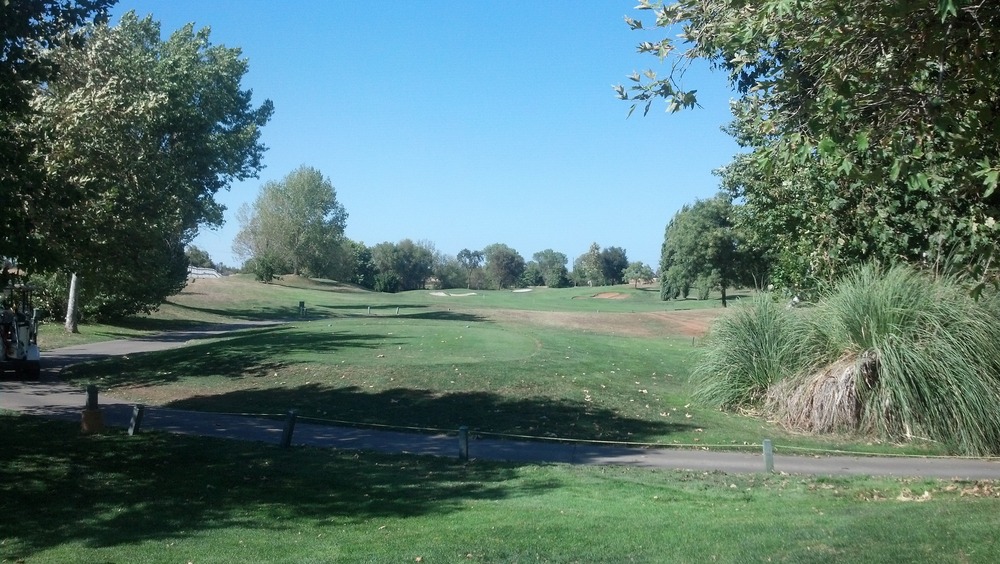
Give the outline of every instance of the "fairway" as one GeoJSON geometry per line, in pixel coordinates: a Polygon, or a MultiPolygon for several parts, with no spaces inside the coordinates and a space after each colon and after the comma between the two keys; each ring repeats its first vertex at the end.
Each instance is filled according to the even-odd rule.
{"type": "Polygon", "coordinates": [[[935,453],[935,445],[858,444],[851,437],[793,435],[762,419],[728,414],[691,404],[689,374],[710,321],[723,312],[716,300],[659,301],[658,292],[626,285],[600,288],[533,289],[529,292],[494,291],[412,292],[385,294],[360,291],[350,286],[289,276],[275,284],[261,284],[244,277],[196,281],[140,326],[172,326],[186,317],[202,324],[232,319],[288,320],[280,326],[244,331],[212,341],[201,341],[181,349],[116,358],[69,368],[63,378],[81,385],[93,383],[117,399],[173,408],[280,416],[293,408],[303,417],[332,423],[446,430],[467,426],[474,432],[534,437],[721,448],[753,448],[769,437],[778,445],[872,452],[935,453]],[[298,303],[305,303],[306,316],[298,317],[298,303]]]}
{"type": "MultiPolygon", "coordinates": [[[[505,463],[301,448],[282,450],[273,446],[158,434],[80,436],[75,425],[4,415],[0,430],[15,439],[1,464],[4,555],[30,562],[127,560],[212,562],[251,561],[587,562],[900,561],[991,562],[1000,557],[996,536],[998,495],[993,482],[807,477],[505,463]],[[93,508],[82,520],[76,508],[93,508]]],[[[235,278],[192,285],[155,316],[133,322],[137,333],[236,319],[287,319],[287,323],[242,331],[168,351],[131,355],[71,367],[63,376],[77,384],[93,383],[116,398],[182,409],[281,415],[292,407],[307,421],[451,430],[467,424],[474,433],[727,449],[757,448],[764,437],[782,446],[879,452],[934,452],[923,445],[874,444],[849,437],[790,435],[763,419],[700,408],[691,402],[688,378],[707,325],[722,312],[694,301],[660,302],[637,289],[613,288],[625,298],[592,297],[604,291],[491,292],[453,299],[424,292],[372,294],[330,283],[294,279],[270,286],[235,278]],[[307,302],[307,316],[296,317],[298,301],[307,302]]],[[[82,338],[103,339],[116,330],[104,327],[82,338]]]]}

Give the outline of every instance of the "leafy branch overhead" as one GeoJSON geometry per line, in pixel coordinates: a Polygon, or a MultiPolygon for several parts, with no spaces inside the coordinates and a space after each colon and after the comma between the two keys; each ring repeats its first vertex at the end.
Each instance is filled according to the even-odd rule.
{"type": "MultiPolygon", "coordinates": [[[[670,112],[697,106],[696,92],[679,86],[692,60],[702,58],[724,73],[738,97],[732,104],[734,119],[728,130],[747,152],[722,171],[724,188],[745,202],[747,216],[759,232],[783,235],[776,243],[785,283],[804,284],[830,279],[858,260],[952,261],[974,266],[984,264],[1000,240],[1000,196],[996,191],[1000,169],[1000,67],[995,63],[1000,47],[1000,10],[995,2],[938,1],[932,2],[833,0],[769,0],[741,3],[687,0],[665,3],[642,0],[637,8],[652,15],[657,33],[677,36],[639,43],[638,51],[655,56],[668,69],[662,75],[652,70],[630,76],[630,87],[616,86],[617,96],[647,110],[659,98],[670,112]]],[[[626,24],[639,33],[649,32],[641,20],[626,17],[626,24]]]]}

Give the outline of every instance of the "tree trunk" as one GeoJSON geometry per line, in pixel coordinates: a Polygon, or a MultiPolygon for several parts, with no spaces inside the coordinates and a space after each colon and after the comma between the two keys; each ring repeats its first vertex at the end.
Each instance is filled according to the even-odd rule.
{"type": "Polygon", "coordinates": [[[77,313],[78,303],[78,278],[76,273],[74,272],[71,277],[65,324],[65,330],[70,333],[78,333],[78,317],[77,313]]]}
{"type": "Polygon", "coordinates": [[[721,298],[723,308],[727,307],[727,301],[726,286],[722,284],[721,289],[721,298]]]}

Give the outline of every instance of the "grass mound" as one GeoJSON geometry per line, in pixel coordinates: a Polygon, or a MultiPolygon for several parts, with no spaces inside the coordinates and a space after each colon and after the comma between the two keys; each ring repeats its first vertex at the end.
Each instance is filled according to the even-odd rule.
{"type": "Polygon", "coordinates": [[[948,445],[951,450],[970,455],[1000,455],[1000,351],[1000,302],[994,298],[975,302],[955,280],[931,277],[903,265],[883,271],[869,265],[841,281],[833,293],[812,310],[776,315],[777,305],[761,299],[727,317],[713,333],[704,364],[697,372],[701,375],[698,396],[722,407],[759,406],[787,427],[814,432],[853,431],[893,441],[926,439],[948,445]]]}

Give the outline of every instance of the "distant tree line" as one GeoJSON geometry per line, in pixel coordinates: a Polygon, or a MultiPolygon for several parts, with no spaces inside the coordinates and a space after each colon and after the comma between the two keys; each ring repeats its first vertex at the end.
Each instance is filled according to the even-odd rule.
{"type": "Polygon", "coordinates": [[[575,261],[572,273],[567,269],[568,259],[565,254],[549,249],[535,253],[528,262],[514,249],[502,243],[494,243],[480,250],[462,249],[455,257],[439,252],[432,242],[407,239],[396,242],[382,242],[370,247],[344,236],[348,214],[339,202],[330,180],[313,168],[302,166],[281,180],[264,183],[254,204],[243,206],[239,213],[241,228],[234,242],[234,251],[244,262],[243,269],[265,283],[285,274],[334,279],[381,292],[395,292],[429,288],[505,289],[533,286],[564,287],[578,285],[595,286],[650,281],[654,276],[652,268],[639,262],[629,263],[624,249],[613,247],[603,249],[595,243],[575,261]]]}

